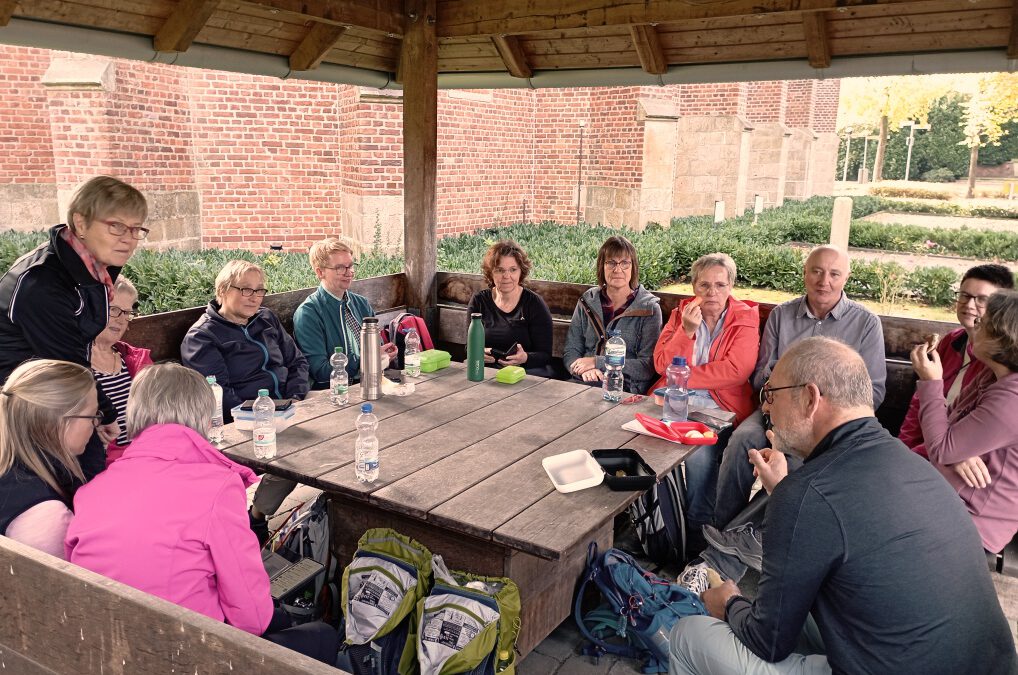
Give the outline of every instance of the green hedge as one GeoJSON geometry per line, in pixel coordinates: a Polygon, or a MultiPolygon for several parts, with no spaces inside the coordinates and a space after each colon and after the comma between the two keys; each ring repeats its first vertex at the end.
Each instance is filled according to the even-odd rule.
{"type": "MultiPolygon", "coordinates": [[[[438,269],[478,274],[486,248],[500,237],[519,241],[533,259],[535,278],[584,284],[595,283],[594,260],[604,239],[620,232],[631,239],[640,253],[641,281],[652,290],[684,278],[698,256],[718,251],[728,252],[737,262],[740,285],[802,293],[803,249],[787,247],[787,242],[820,243],[828,240],[833,198],[815,197],[804,202],[789,202],[780,208],[766,210],[754,225],[751,215],[735,218],[715,227],[710,216],[675,218],[668,229],[655,225],[641,232],[618,230],[598,225],[562,226],[549,222],[510,225],[442,239],[438,248],[438,269]]],[[[248,251],[171,251],[158,253],[142,249],[129,261],[126,272],[139,288],[142,313],[166,311],[205,304],[211,295],[214,277],[225,262],[238,257],[258,262],[268,271],[268,285],[273,292],[309,287],[317,283],[304,254],[290,253],[254,254],[248,251]]],[[[855,220],[851,229],[851,245],[897,251],[951,252],[983,259],[1018,259],[1018,234],[1002,232],[932,229],[901,225],[887,225],[855,220]]],[[[856,261],[846,289],[852,296],[890,302],[904,294],[934,305],[950,305],[958,274],[941,266],[907,272],[897,264],[856,261]]],[[[16,257],[44,240],[45,233],[0,233],[0,271],[9,267],[16,257]]],[[[362,277],[393,273],[403,269],[401,256],[363,255],[358,273],[362,277]]],[[[854,219],[901,204],[874,197],[861,197],[853,201],[854,219]]]]}

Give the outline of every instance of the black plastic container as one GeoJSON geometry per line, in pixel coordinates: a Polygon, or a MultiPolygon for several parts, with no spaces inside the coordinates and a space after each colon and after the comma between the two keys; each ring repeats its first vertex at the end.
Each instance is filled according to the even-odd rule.
{"type": "Polygon", "coordinates": [[[654,485],[657,479],[655,472],[634,449],[620,448],[622,449],[600,449],[591,451],[591,454],[606,473],[604,482],[612,491],[626,491],[645,490],[654,485]]]}

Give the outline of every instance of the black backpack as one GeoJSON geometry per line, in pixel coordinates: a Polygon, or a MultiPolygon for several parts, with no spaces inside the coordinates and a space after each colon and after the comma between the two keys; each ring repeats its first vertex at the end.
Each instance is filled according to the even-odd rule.
{"type": "Polygon", "coordinates": [[[643,552],[646,557],[658,565],[673,563],[678,564],[686,560],[686,523],[684,509],[684,492],[681,466],[677,466],[628,507],[628,513],[643,552]]]}

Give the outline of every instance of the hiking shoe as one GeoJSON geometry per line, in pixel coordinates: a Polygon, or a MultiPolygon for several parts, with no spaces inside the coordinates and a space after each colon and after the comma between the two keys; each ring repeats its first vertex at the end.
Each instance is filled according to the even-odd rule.
{"type": "Polygon", "coordinates": [[[746,565],[755,570],[760,571],[762,566],[762,540],[751,524],[746,524],[722,531],[708,525],[703,527],[703,533],[706,540],[717,550],[726,554],[735,556],[746,565]]]}
{"type": "Polygon", "coordinates": [[[699,596],[710,587],[708,572],[709,568],[706,562],[701,561],[687,566],[680,574],[677,580],[677,583],[699,596]]]}
{"type": "Polygon", "coordinates": [[[265,517],[259,518],[254,517],[249,509],[249,523],[250,529],[257,535],[259,547],[263,547],[269,538],[269,528],[267,520],[265,517]]]}

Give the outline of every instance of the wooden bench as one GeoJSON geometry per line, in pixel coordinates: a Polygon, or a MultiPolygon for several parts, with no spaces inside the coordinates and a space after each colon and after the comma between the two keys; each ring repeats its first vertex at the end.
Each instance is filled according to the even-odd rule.
{"type": "MultiPolygon", "coordinates": [[[[908,356],[913,345],[921,341],[929,333],[945,334],[958,326],[945,322],[881,316],[885,345],[887,376],[885,400],[877,411],[877,418],[893,433],[897,433],[905,414],[914,391],[916,378],[908,356]]],[[[436,340],[443,348],[462,358],[466,337],[467,318],[466,305],[473,294],[486,287],[482,275],[438,272],[439,317],[436,340]]],[[[580,297],[589,287],[585,285],[540,281],[528,281],[528,286],[544,298],[553,316],[553,356],[561,360],[572,313],[580,297]]],[[[663,319],[666,323],[672,311],[685,298],[690,296],[656,292],[661,301],[663,319]]],[[[761,332],[768,316],[775,305],[760,303],[761,332]]],[[[752,296],[752,290],[748,290],[746,296],[752,296]]]]}
{"type": "Polygon", "coordinates": [[[20,675],[116,675],[141,673],[220,674],[286,673],[333,675],[341,671],[228,625],[58,559],[0,535],[0,597],[0,663],[3,671],[20,675]]]}

